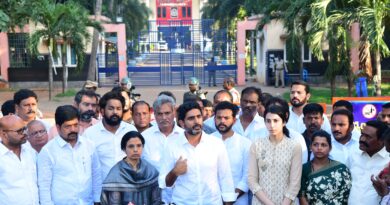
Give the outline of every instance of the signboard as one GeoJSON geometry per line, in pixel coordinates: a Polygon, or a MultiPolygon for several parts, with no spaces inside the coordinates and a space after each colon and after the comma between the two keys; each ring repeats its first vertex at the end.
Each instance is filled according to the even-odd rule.
{"type": "Polygon", "coordinates": [[[365,122],[366,122],[370,120],[375,120],[382,109],[382,105],[388,102],[390,102],[390,97],[335,97],[333,98],[332,99],[332,105],[339,100],[346,100],[352,103],[353,107],[354,123],[355,129],[358,129],[359,131],[365,126],[365,122]]]}

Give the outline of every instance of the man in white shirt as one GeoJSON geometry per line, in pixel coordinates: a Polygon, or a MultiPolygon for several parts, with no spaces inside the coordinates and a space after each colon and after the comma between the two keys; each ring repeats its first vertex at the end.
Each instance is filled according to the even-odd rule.
{"type": "Polygon", "coordinates": [[[19,116],[24,122],[26,126],[30,121],[35,120],[43,121],[42,122],[45,126],[46,130],[49,131],[51,125],[45,121],[41,119],[39,119],[39,117],[38,113],[41,113],[38,109],[38,97],[34,91],[27,89],[20,89],[20,90],[14,93],[14,98],[13,98],[15,106],[15,112],[17,116],[19,116]]]}
{"type": "Polygon", "coordinates": [[[307,103],[303,109],[303,116],[304,114],[303,120],[306,127],[306,129],[302,134],[305,140],[308,152],[308,157],[306,161],[310,161],[311,157],[310,145],[312,140],[311,140],[313,133],[320,130],[324,120],[323,113],[324,111],[322,106],[316,103],[307,103]]]}
{"type": "Polygon", "coordinates": [[[119,161],[123,159],[127,155],[121,150],[120,143],[122,138],[127,132],[132,131],[136,131],[136,128],[132,125],[128,123],[122,121],[123,110],[125,104],[125,100],[121,94],[117,92],[108,92],[100,99],[99,103],[100,111],[103,117],[101,121],[85,130],[82,136],[91,140],[95,144],[98,155],[100,161],[102,173],[102,179],[104,180],[107,175],[112,167],[119,161]]]}
{"type": "Polygon", "coordinates": [[[52,140],[46,145],[42,149],[38,156],[38,177],[40,204],[43,205],[79,204],[78,205],[91,204],[100,202],[101,183],[102,184],[100,165],[93,143],[87,139],[83,138],[79,138],[78,133],[79,127],[78,123],[79,115],[77,109],[70,105],[64,105],[57,108],[55,114],[55,121],[59,135],[52,140]]]}
{"type": "Polygon", "coordinates": [[[333,112],[331,118],[332,140],[332,148],[329,155],[331,159],[338,161],[344,164],[347,162],[347,158],[353,153],[359,150],[359,141],[358,141],[352,137],[352,131],[354,128],[353,120],[354,120],[352,113],[345,109],[341,109],[333,112]]]}
{"type": "Polygon", "coordinates": [[[1,138],[0,147],[0,205],[39,205],[36,162],[36,155],[33,149],[25,144],[27,140],[26,129],[24,121],[16,115],[10,115],[0,118],[0,140],[1,138]]]}
{"type": "MultiPolygon", "coordinates": [[[[174,120],[176,114],[175,109],[175,101],[172,97],[165,95],[160,95],[153,104],[154,114],[155,112],[155,118],[157,125],[147,129],[142,134],[145,139],[145,144],[142,156],[145,159],[149,162],[160,172],[162,164],[162,158],[168,138],[173,138],[177,137],[182,134],[183,134],[184,130],[177,125],[174,120]]],[[[171,199],[171,190],[165,188],[162,192],[162,200],[167,203],[170,203],[171,199]]]]}
{"type": "Polygon", "coordinates": [[[30,121],[27,125],[27,130],[28,140],[32,148],[38,153],[39,153],[43,146],[47,144],[48,140],[48,133],[45,128],[43,123],[42,122],[37,120],[32,120],[34,121],[30,121]]]}
{"type": "MultiPolygon", "coordinates": [[[[230,92],[226,90],[219,90],[214,94],[213,101],[213,107],[214,107],[219,103],[225,101],[233,103],[233,98],[230,92]]],[[[213,115],[202,124],[206,125],[214,130],[214,132],[217,131],[215,124],[214,115],[213,115]]]]}
{"type": "Polygon", "coordinates": [[[248,190],[249,190],[247,182],[248,161],[249,151],[252,142],[248,139],[236,133],[232,129],[233,124],[236,120],[236,115],[240,109],[237,106],[229,102],[220,102],[215,108],[215,124],[218,130],[218,131],[212,134],[220,139],[222,139],[225,145],[228,155],[232,173],[235,191],[238,196],[235,205],[248,205],[248,190]]]}
{"type": "MultiPolygon", "coordinates": [[[[290,115],[289,120],[287,124],[287,128],[292,129],[300,133],[304,132],[306,128],[303,121],[303,107],[307,104],[309,99],[310,99],[311,94],[310,93],[310,88],[308,84],[306,82],[298,80],[299,81],[295,81],[291,84],[290,95],[290,102],[292,106],[291,108],[290,106],[290,115]]],[[[331,134],[331,130],[329,121],[326,115],[324,113],[323,115],[324,121],[321,127],[321,128],[331,134]]]]}
{"type": "Polygon", "coordinates": [[[199,105],[193,101],[180,106],[178,110],[178,123],[185,129],[184,133],[177,137],[168,139],[161,170],[159,178],[159,185],[161,188],[172,187],[173,191],[172,198],[172,202],[177,205],[220,204],[232,204],[236,199],[233,180],[228,157],[227,152],[222,140],[202,132],[202,111],[199,105]]]}
{"type": "Polygon", "coordinates": [[[132,106],[131,108],[132,112],[132,117],[134,126],[135,126],[139,133],[141,133],[152,126],[151,123],[151,110],[150,106],[147,102],[143,101],[136,101],[132,106]]]}
{"type": "Polygon", "coordinates": [[[234,78],[230,77],[224,79],[223,86],[224,89],[230,92],[233,98],[233,103],[237,105],[241,104],[240,103],[240,95],[239,91],[238,91],[234,88],[235,84],[234,78]]]}
{"type": "MultiPolygon", "coordinates": [[[[353,105],[348,101],[344,100],[340,100],[336,102],[332,105],[333,112],[340,109],[345,109],[349,111],[353,114],[354,113],[353,109],[353,105]]],[[[353,129],[352,132],[352,138],[358,142],[361,134],[360,130],[356,129],[353,129]]]]}
{"type": "Polygon", "coordinates": [[[352,181],[352,186],[349,197],[348,204],[351,205],[355,205],[359,204],[370,205],[379,204],[381,198],[376,192],[371,179],[372,175],[376,176],[383,169],[388,165],[390,158],[388,153],[384,145],[383,133],[387,130],[387,126],[385,123],[378,121],[368,121],[362,131],[359,143],[359,150],[349,156],[346,164],[351,171],[352,181]]]}
{"type": "Polygon", "coordinates": [[[265,127],[264,118],[258,115],[258,111],[259,105],[260,107],[262,93],[260,88],[252,87],[247,87],[242,91],[241,96],[241,103],[240,101],[241,109],[241,113],[236,122],[233,126],[233,131],[241,135],[250,139],[253,138],[253,135],[257,135],[256,131],[264,127],[265,127]]]}
{"type": "Polygon", "coordinates": [[[168,138],[176,137],[183,133],[184,130],[178,126],[176,124],[174,120],[176,114],[175,109],[175,103],[173,98],[166,95],[162,95],[157,98],[153,104],[154,113],[157,125],[147,129],[142,134],[145,139],[145,144],[142,157],[151,163],[156,169],[160,171],[161,165],[161,159],[163,155],[165,146],[168,138]]]}

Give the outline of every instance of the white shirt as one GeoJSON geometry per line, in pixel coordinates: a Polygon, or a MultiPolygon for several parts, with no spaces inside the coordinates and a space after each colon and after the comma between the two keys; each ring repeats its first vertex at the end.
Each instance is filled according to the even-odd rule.
{"type": "Polygon", "coordinates": [[[36,157],[33,149],[23,144],[21,148],[20,158],[10,150],[4,145],[0,142],[0,205],[39,205],[39,201],[37,180],[36,157]]]}
{"type": "Polygon", "coordinates": [[[121,149],[121,145],[120,144],[123,136],[128,132],[132,131],[136,131],[136,128],[132,125],[126,122],[121,122],[119,127],[114,134],[104,128],[102,120],[100,122],[90,127],[84,131],[83,136],[91,140],[95,145],[100,162],[102,173],[102,180],[104,180],[113,166],[118,162],[123,159],[126,155],[121,149]]]}
{"type": "MultiPolygon", "coordinates": [[[[291,138],[297,140],[301,146],[302,152],[302,164],[305,164],[308,160],[308,153],[306,143],[304,137],[299,133],[291,129],[287,129],[289,130],[289,134],[291,138]]],[[[268,137],[269,135],[269,133],[266,127],[264,127],[257,131],[253,138],[251,138],[251,141],[254,142],[258,139],[264,137],[268,137]]]]}
{"type": "Polygon", "coordinates": [[[352,130],[352,138],[357,141],[359,142],[361,134],[361,131],[360,131],[355,128],[352,130]]]}
{"type": "MultiPolygon", "coordinates": [[[[159,172],[161,168],[162,164],[162,157],[164,153],[166,144],[168,138],[173,138],[178,136],[184,132],[184,130],[175,124],[174,125],[173,131],[167,136],[160,132],[158,125],[149,128],[145,130],[142,134],[145,139],[145,145],[143,150],[142,157],[152,164],[159,172]]],[[[162,190],[161,196],[163,201],[167,203],[171,202],[171,197],[172,193],[171,189],[167,188],[162,190]]]]}
{"type": "Polygon", "coordinates": [[[154,126],[151,127],[145,130],[142,134],[145,140],[145,145],[143,150],[142,157],[152,164],[158,171],[160,171],[161,165],[161,159],[163,155],[165,146],[168,138],[172,138],[178,136],[184,132],[184,130],[175,124],[172,132],[167,136],[166,136],[159,130],[158,125],[154,126]]]}
{"type": "Polygon", "coordinates": [[[349,197],[348,202],[349,205],[374,205],[379,204],[381,197],[377,193],[374,188],[371,181],[371,175],[377,176],[380,172],[383,169],[387,166],[390,160],[389,154],[384,147],[382,149],[371,157],[367,153],[360,150],[360,149],[356,152],[351,154],[348,158],[346,165],[350,169],[352,178],[352,186],[349,197]]]}
{"type": "Polygon", "coordinates": [[[212,116],[203,122],[204,125],[206,125],[211,128],[215,130],[216,132],[217,130],[217,129],[215,125],[215,115],[212,116]]]}
{"type": "Polygon", "coordinates": [[[329,155],[330,159],[332,159],[340,162],[344,164],[346,164],[348,157],[350,154],[355,153],[359,151],[359,142],[352,137],[351,137],[350,141],[343,145],[334,139],[333,134],[332,137],[332,148],[329,155]]]}
{"type": "Polygon", "coordinates": [[[99,160],[92,142],[87,139],[79,138],[74,147],[65,141],[60,136],[56,136],[53,140],[49,141],[47,145],[44,146],[38,156],[38,180],[40,201],[41,205],[65,205],[69,204],[76,205],[93,204],[93,202],[100,202],[101,185],[102,183],[99,160]]]}
{"type": "MultiPolygon", "coordinates": [[[[289,108],[290,116],[288,122],[286,126],[291,130],[292,129],[296,131],[296,132],[303,133],[306,129],[306,127],[303,121],[303,116],[305,115],[301,114],[299,117],[294,111],[293,113],[292,107],[289,108]]],[[[329,133],[332,133],[330,123],[328,118],[325,113],[324,115],[323,113],[323,122],[322,127],[320,128],[329,133]]]]}
{"type": "MultiPolygon", "coordinates": [[[[223,141],[225,145],[228,155],[230,164],[235,188],[242,190],[245,194],[238,198],[234,205],[248,205],[248,190],[249,190],[247,182],[248,163],[249,151],[252,142],[248,139],[236,133],[231,136],[223,141]]],[[[218,132],[214,132],[212,135],[222,140],[222,135],[218,132]]]]}
{"type": "Polygon", "coordinates": [[[229,90],[229,91],[231,94],[233,98],[233,103],[236,104],[240,104],[240,94],[234,87],[229,90]]]}
{"type": "Polygon", "coordinates": [[[234,185],[228,157],[226,149],[222,141],[203,132],[199,144],[195,147],[190,144],[183,133],[175,139],[169,138],[168,139],[166,150],[164,154],[163,161],[159,178],[159,184],[160,188],[166,188],[165,178],[175,165],[176,161],[181,157],[187,160],[187,172],[184,174],[178,177],[172,187],[173,191],[172,202],[178,205],[213,205],[222,204],[222,201],[235,201],[236,197],[234,190],[234,185]]]}
{"type": "Polygon", "coordinates": [[[256,114],[252,121],[247,127],[244,131],[244,129],[241,123],[240,118],[238,118],[232,128],[234,132],[235,132],[241,135],[250,139],[255,137],[257,134],[258,130],[264,127],[265,127],[264,118],[257,114],[256,112],[256,114]]]}

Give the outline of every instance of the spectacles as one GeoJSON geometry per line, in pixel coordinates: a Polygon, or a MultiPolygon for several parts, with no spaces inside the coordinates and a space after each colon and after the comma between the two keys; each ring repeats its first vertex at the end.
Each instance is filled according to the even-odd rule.
{"type": "Polygon", "coordinates": [[[47,132],[44,128],[43,130],[39,130],[31,133],[30,134],[29,136],[34,137],[38,137],[39,135],[39,137],[47,133],[47,132]]]}
{"type": "Polygon", "coordinates": [[[23,127],[23,128],[16,130],[3,130],[6,132],[12,132],[10,131],[15,132],[19,135],[21,135],[25,133],[27,129],[27,127],[23,127]]]}

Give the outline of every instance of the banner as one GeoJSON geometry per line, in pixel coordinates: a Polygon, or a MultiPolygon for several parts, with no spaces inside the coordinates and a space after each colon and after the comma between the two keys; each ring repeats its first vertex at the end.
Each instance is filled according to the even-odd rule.
{"type": "Polygon", "coordinates": [[[366,121],[378,119],[377,118],[378,114],[380,113],[382,109],[382,105],[388,102],[390,102],[390,97],[333,97],[332,100],[332,106],[333,108],[333,104],[339,100],[345,100],[351,102],[351,103],[353,107],[354,123],[355,129],[361,130],[364,126],[366,121]]]}

